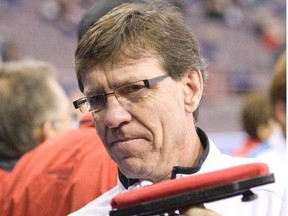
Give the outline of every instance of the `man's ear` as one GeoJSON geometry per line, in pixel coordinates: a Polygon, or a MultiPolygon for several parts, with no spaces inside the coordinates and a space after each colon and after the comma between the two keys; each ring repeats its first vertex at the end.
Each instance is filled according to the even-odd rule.
{"type": "Polygon", "coordinates": [[[188,72],[182,75],[182,80],[184,88],[184,105],[186,112],[193,113],[197,108],[198,107],[202,97],[203,91],[203,79],[200,70],[196,70],[198,71],[194,71],[188,72]]]}

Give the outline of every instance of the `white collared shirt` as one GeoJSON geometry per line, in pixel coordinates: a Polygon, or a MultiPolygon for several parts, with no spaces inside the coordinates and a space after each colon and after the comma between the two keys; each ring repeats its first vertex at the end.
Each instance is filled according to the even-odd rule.
{"type": "MultiPolygon", "coordinates": [[[[275,183],[259,187],[254,190],[259,198],[251,202],[245,203],[241,202],[241,196],[238,196],[218,201],[205,204],[207,208],[215,211],[221,215],[226,216],[286,216],[284,212],[281,213],[284,202],[284,185],[275,183]]],[[[118,179],[118,184],[112,189],[88,204],[79,210],[69,215],[70,216],[109,216],[109,212],[111,209],[110,202],[112,198],[126,191],[127,190],[118,179]]],[[[204,173],[217,170],[248,163],[257,162],[253,159],[232,157],[227,155],[221,154],[213,142],[209,140],[210,144],[210,148],[208,156],[197,174],[204,173]]],[[[143,180],[136,183],[129,187],[128,190],[138,188],[152,184],[152,182],[143,180]]],[[[177,174],[176,178],[182,178],[189,175],[177,174]]]]}

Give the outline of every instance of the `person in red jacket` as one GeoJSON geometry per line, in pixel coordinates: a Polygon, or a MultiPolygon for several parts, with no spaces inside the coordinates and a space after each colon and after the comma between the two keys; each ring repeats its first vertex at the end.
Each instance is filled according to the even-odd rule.
{"type": "Polygon", "coordinates": [[[78,209],[117,184],[117,169],[115,164],[109,157],[96,133],[92,123],[91,116],[83,116],[78,129],[71,130],[54,138],[48,140],[33,150],[24,155],[18,163],[11,174],[5,179],[3,193],[3,210],[0,215],[5,216],[63,216],[78,209]]]}
{"type": "Polygon", "coordinates": [[[10,173],[22,156],[46,140],[51,138],[71,128],[71,114],[72,108],[69,99],[57,78],[58,69],[51,63],[34,59],[24,60],[6,62],[0,65],[0,120],[0,197],[4,180],[10,173]]]}

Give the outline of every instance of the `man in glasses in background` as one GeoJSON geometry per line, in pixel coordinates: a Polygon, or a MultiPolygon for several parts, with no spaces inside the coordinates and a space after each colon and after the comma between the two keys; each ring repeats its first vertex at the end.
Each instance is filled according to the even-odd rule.
{"type": "MultiPolygon", "coordinates": [[[[178,178],[199,173],[204,173],[251,162],[249,159],[235,158],[223,155],[219,151],[203,130],[197,127],[198,108],[202,97],[204,84],[206,76],[205,63],[199,53],[198,43],[183,22],[182,16],[177,9],[172,6],[164,4],[124,4],[114,9],[98,21],[83,37],[79,43],[75,55],[75,67],[80,89],[85,96],[74,102],[74,106],[84,112],[91,112],[97,132],[111,158],[117,163],[119,170],[119,181],[117,186],[72,215],[76,216],[109,215],[111,199],[120,193],[150,185],[172,178],[178,178]]],[[[249,204],[242,205],[239,197],[208,204],[207,207],[224,215],[280,215],[282,203],[281,195],[267,190],[259,190],[259,199],[249,204]],[[262,208],[251,208],[259,203],[262,208]],[[222,208],[227,205],[232,208],[222,208]]],[[[202,215],[216,215],[216,213],[203,209],[202,215]]],[[[200,213],[186,212],[186,215],[199,215],[200,213]]]]}

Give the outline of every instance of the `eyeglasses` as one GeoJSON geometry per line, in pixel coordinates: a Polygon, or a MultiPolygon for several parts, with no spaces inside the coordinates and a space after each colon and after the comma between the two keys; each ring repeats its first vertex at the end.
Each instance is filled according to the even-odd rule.
{"type": "Polygon", "coordinates": [[[147,94],[148,89],[152,86],[170,76],[166,74],[150,79],[148,79],[136,81],[120,86],[114,89],[112,92],[94,95],[95,96],[84,97],[77,100],[73,102],[75,109],[79,109],[82,113],[91,112],[97,112],[106,107],[107,101],[107,97],[114,94],[118,101],[120,102],[124,102],[128,101],[132,102],[136,102],[142,98],[147,94]]]}

